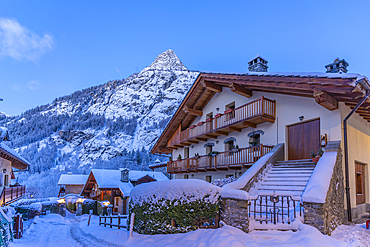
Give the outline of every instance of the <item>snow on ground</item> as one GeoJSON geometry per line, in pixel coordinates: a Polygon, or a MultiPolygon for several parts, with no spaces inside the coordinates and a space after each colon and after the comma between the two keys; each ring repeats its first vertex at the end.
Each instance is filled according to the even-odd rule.
{"type": "Polygon", "coordinates": [[[332,234],[331,236],[337,239],[344,241],[348,243],[347,247],[365,247],[370,246],[370,230],[366,230],[365,228],[365,224],[361,224],[363,225],[357,225],[353,226],[343,225],[339,226],[332,234]]]}
{"type": "Polygon", "coordinates": [[[49,247],[65,247],[70,246],[77,247],[81,246],[98,247],[104,246],[129,247],[169,247],[173,246],[200,247],[210,247],[217,246],[238,247],[246,246],[250,247],[257,246],[288,247],[293,246],[301,247],[310,246],[319,247],[332,246],[339,247],[343,246],[354,247],[363,247],[370,246],[370,231],[364,229],[364,225],[350,226],[340,226],[333,232],[332,237],[323,235],[316,229],[308,225],[300,224],[300,231],[277,231],[273,230],[263,231],[254,231],[248,234],[236,228],[229,226],[225,226],[218,229],[202,229],[183,234],[159,235],[143,235],[135,233],[133,237],[129,238],[128,233],[125,229],[121,229],[98,226],[98,216],[92,216],[90,226],[87,226],[88,217],[87,215],[76,217],[70,214],[64,218],[55,214],[51,214],[46,216],[36,217],[25,232],[22,238],[11,243],[10,247],[36,246],[49,247]]]}

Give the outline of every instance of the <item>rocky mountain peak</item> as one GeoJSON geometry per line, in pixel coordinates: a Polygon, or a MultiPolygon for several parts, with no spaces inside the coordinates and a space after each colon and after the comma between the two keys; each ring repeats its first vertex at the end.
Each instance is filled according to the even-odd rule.
{"type": "Polygon", "coordinates": [[[183,64],[177,56],[173,50],[169,49],[159,55],[158,55],[154,62],[149,66],[145,68],[142,72],[144,72],[150,70],[179,71],[188,71],[188,70],[183,64]]]}

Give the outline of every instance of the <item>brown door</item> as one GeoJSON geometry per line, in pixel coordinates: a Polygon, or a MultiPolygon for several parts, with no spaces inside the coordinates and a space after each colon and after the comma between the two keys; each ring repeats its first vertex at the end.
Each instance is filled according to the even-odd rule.
{"type": "Polygon", "coordinates": [[[311,159],[311,151],[318,152],[320,145],[320,119],[293,125],[288,127],[288,160],[311,159]]]}
{"type": "Polygon", "coordinates": [[[366,165],[355,162],[355,167],[356,175],[355,173],[356,185],[356,203],[357,205],[365,203],[365,166],[366,165]]]}

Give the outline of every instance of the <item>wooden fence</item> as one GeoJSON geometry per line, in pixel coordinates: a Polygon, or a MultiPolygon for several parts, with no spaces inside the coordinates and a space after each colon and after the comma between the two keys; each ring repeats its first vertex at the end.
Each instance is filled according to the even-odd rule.
{"type": "Polygon", "coordinates": [[[117,229],[126,228],[127,228],[127,223],[128,215],[118,215],[104,216],[100,215],[99,218],[99,225],[104,225],[104,227],[109,226],[110,228],[117,227],[119,228],[117,229]],[[104,223],[103,221],[104,218],[104,223]],[[108,223],[107,221],[108,219],[108,223]]]}

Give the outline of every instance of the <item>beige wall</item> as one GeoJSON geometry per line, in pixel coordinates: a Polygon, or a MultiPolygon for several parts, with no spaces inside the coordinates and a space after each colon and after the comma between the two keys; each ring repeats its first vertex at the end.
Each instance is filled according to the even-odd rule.
{"type": "MultiPolygon", "coordinates": [[[[356,192],[355,169],[355,162],[366,164],[365,169],[365,197],[366,203],[370,203],[370,171],[369,167],[370,163],[370,124],[366,121],[360,116],[355,112],[348,121],[347,127],[348,131],[348,152],[349,174],[350,189],[351,199],[351,207],[354,208],[356,207],[356,192]]],[[[342,120],[347,116],[351,109],[340,102],[340,106],[341,118],[342,120]]],[[[360,209],[359,207],[359,212],[354,212],[354,214],[362,213],[366,209],[363,207],[360,209]]],[[[345,164],[343,158],[343,170],[345,174],[345,164]]],[[[344,147],[344,141],[342,141],[342,150],[344,147]]]]}
{"type": "MultiPolygon", "coordinates": [[[[206,142],[200,142],[189,147],[189,157],[194,157],[195,153],[202,155],[206,155],[206,150],[203,144],[210,143],[214,143],[213,150],[221,152],[225,150],[224,139],[231,137],[236,138],[236,144],[241,148],[248,147],[251,140],[247,135],[251,132],[257,130],[262,130],[266,133],[260,137],[261,143],[265,145],[275,145],[278,143],[286,143],[287,125],[294,124],[300,122],[299,117],[304,115],[304,121],[314,119],[320,118],[320,131],[322,135],[328,134],[328,141],[334,141],[341,140],[341,115],[339,110],[334,111],[330,111],[316,103],[313,98],[309,98],[277,94],[258,92],[253,92],[252,98],[247,98],[233,92],[228,88],[224,87],[222,93],[215,95],[203,110],[203,116],[196,119],[193,124],[197,124],[200,121],[205,121],[208,113],[213,112],[213,116],[217,114],[216,108],[219,108],[219,112],[223,113],[225,109],[225,105],[235,101],[235,106],[238,107],[261,97],[262,96],[276,101],[276,114],[277,118],[275,123],[266,123],[260,124],[255,128],[248,128],[244,129],[240,132],[233,132],[226,136],[220,136],[216,139],[210,139],[206,142]]],[[[176,160],[179,154],[184,157],[184,149],[178,149],[173,151],[173,158],[176,160]]],[[[215,174],[214,178],[224,178],[228,172],[218,172],[220,175],[215,174]]],[[[196,173],[193,177],[203,179],[206,173],[196,173]]],[[[183,173],[175,176],[176,178],[183,177],[183,173]]]]}
{"type": "Polygon", "coordinates": [[[7,188],[10,184],[11,180],[11,161],[1,158],[0,159],[0,174],[1,178],[0,179],[1,183],[0,186],[4,186],[5,179],[5,175],[8,175],[8,183],[7,188]],[[6,173],[3,173],[3,170],[6,169],[6,173]]]}

